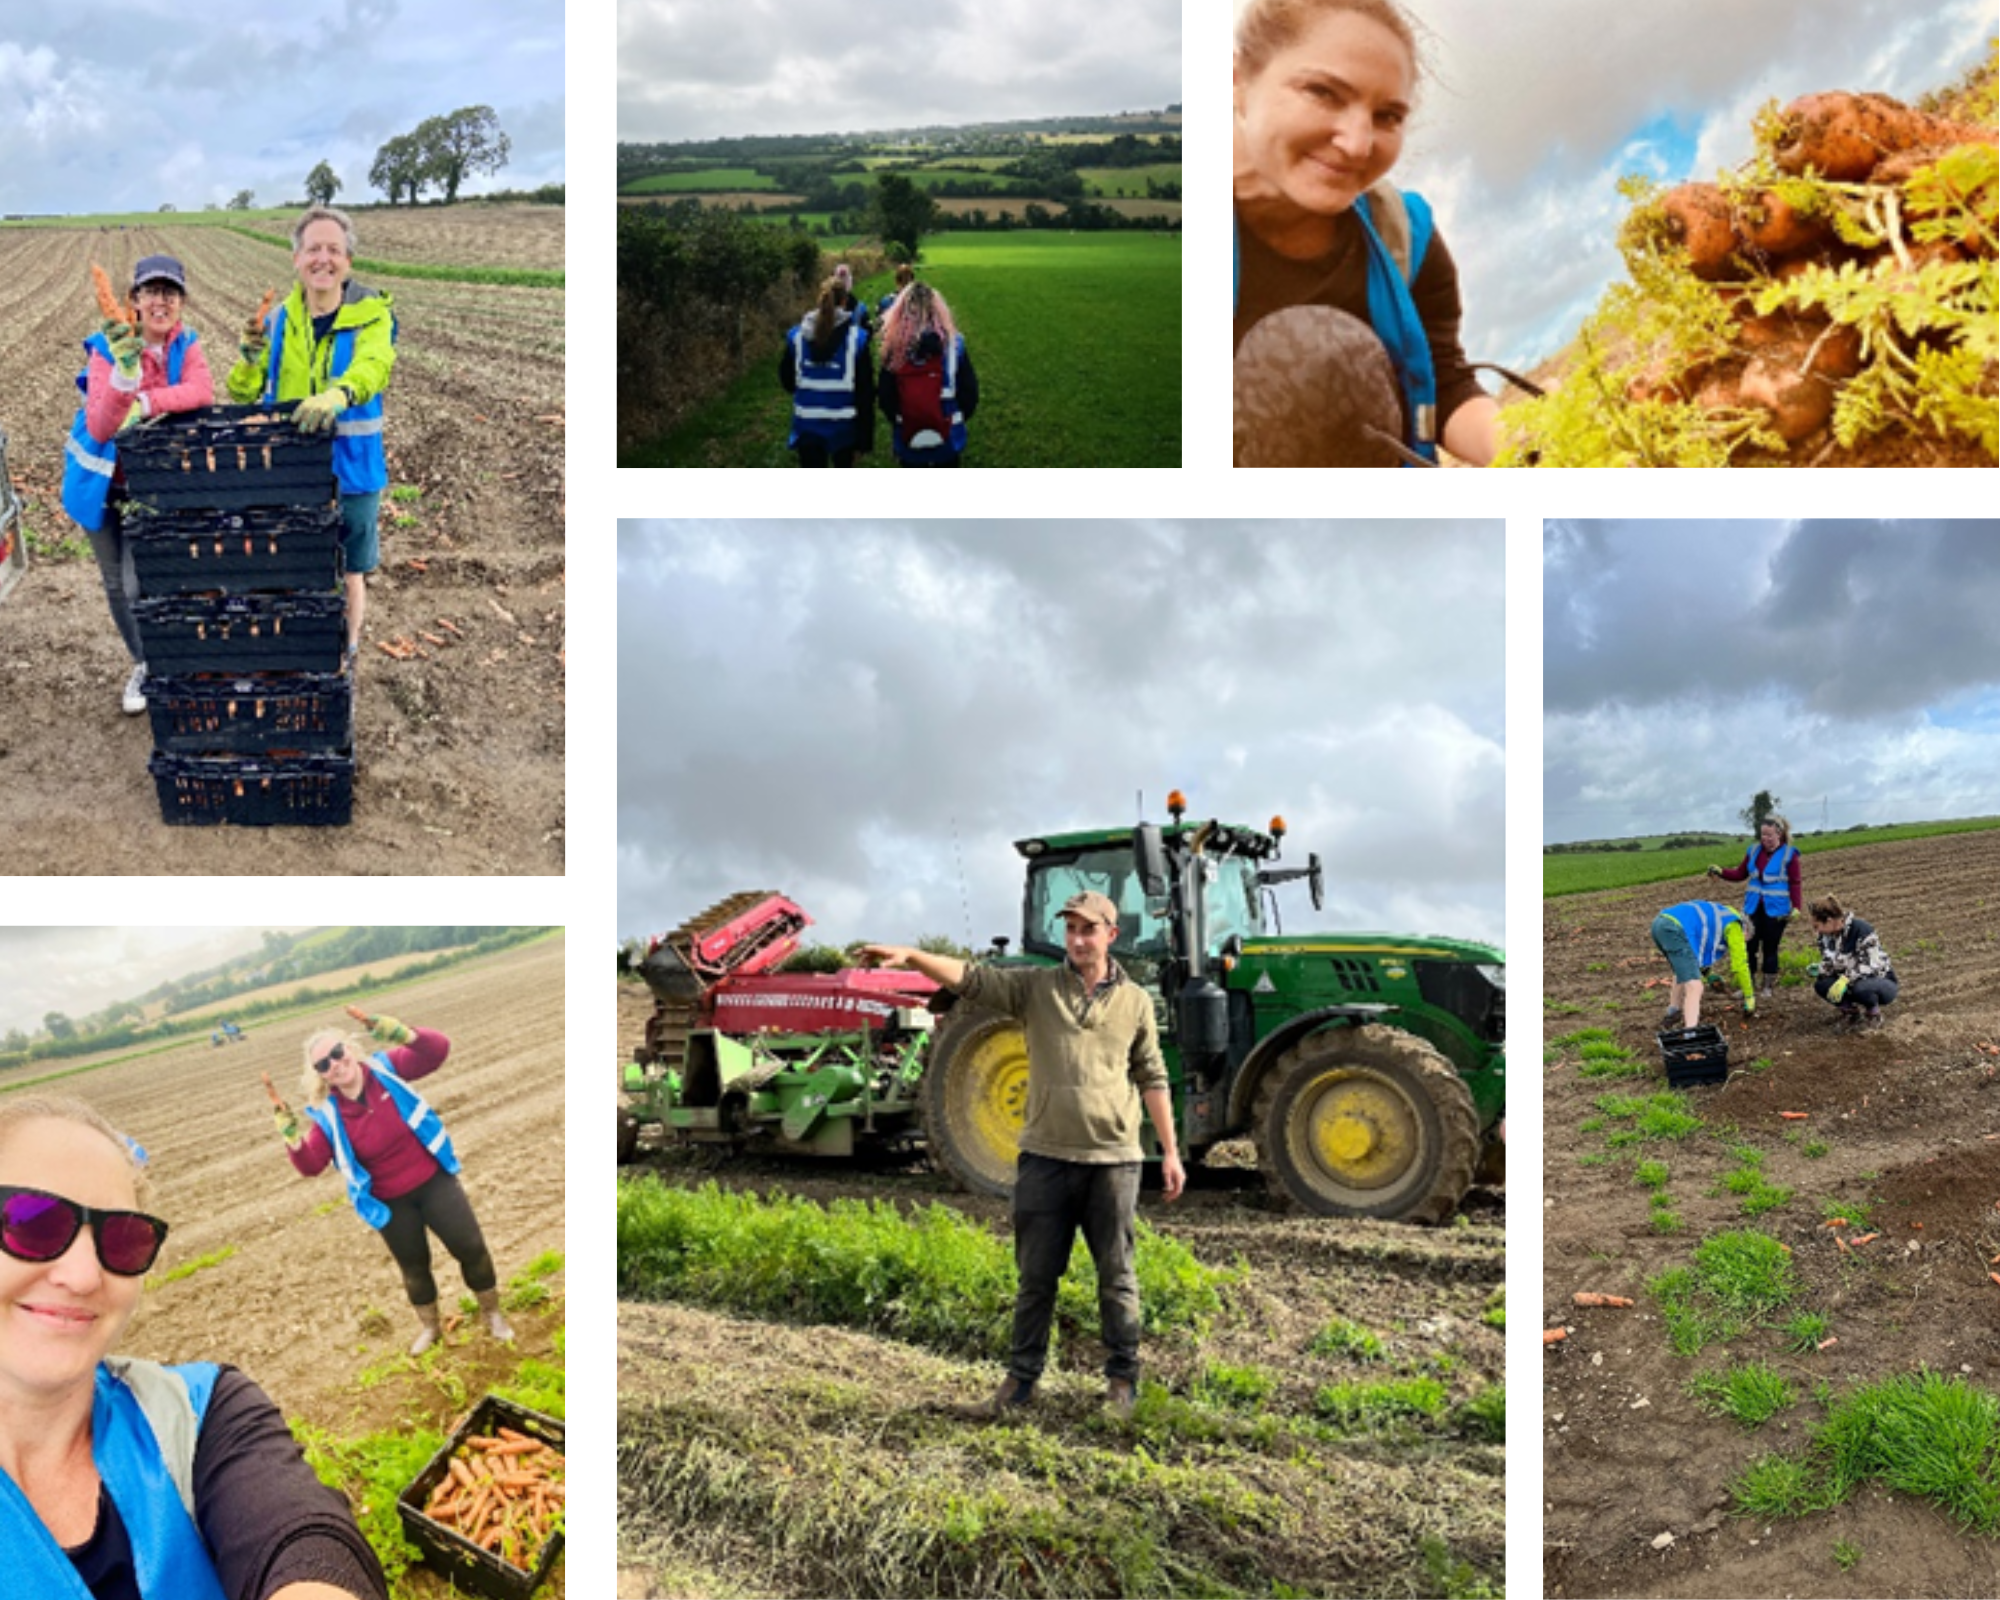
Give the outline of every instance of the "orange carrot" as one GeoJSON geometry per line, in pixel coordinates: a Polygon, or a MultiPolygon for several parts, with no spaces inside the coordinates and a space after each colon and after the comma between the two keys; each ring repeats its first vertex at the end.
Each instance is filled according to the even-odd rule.
{"type": "Polygon", "coordinates": [[[120,302],[112,286],[109,276],[99,264],[92,263],[91,272],[98,305],[104,319],[123,322],[129,325],[137,325],[136,311],[129,305],[120,302]]]}
{"type": "Polygon", "coordinates": [[[268,1071],[260,1074],[263,1084],[274,1107],[281,1111],[286,1109],[285,1103],[275,1087],[272,1079],[268,1071]]]}
{"type": "Polygon", "coordinates": [[[1830,1336],[1824,1340],[1819,1342],[1816,1346],[1817,1350],[1823,1351],[1829,1348],[1838,1342],[1837,1336],[1830,1336]]]}
{"type": "Polygon", "coordinates": [[[1997,1284],[2000,1284],[2000,1273],[1989,1272],[1989,1278],[1997,1284]]]}
{"type": "Polygon", "coordinates": [[[1781,1118],[1787,1120],[1807,1120],[1810,1113],[1786,1111],[1778,1113],[1781,1118]]]}
{"type": "MultiPolygon", "coordinates": [[[[1568,1338],[1567,1328],[1557,1327],[1545,1329],[1542,1337],[1544,1346],[1562,1341],[1568,1338]]],[[[1996,1281],[2000,1281],[2000,1275],[1996,1275],[1996,1281]]]]}
{"type": "Polygon", "coordinates": [[[1573,1295],[1573,1303],[1579,1306],[1623,1308],[1632,1306],[1634,1302],[1631,1298],[1595,1292],[1578,1292],[1573,1295]]]}
{"type": "Polygon", "coordinates": [[[1828,1228],[1846,1227],[1850,1225],[1848,1219],[1844,1217],[1835,1217],[1828,1220],[1821,1225],[1828,1228]]]}
{"type": "Polygon", "coordinates": [[[1860,1246],[1865,1245],[1880,1237],[1879,1232],[1872,1232],[1867,1234],[1853,1237],[1848,1242],[1853,1246],[1860,1246]]]}

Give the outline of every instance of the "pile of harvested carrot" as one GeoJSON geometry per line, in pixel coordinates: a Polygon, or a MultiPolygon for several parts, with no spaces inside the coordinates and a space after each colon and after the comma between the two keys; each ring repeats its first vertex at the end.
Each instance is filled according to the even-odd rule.
{"type": "Polygon", "coordinates": [[[519,1569],[532,1571],[551,1537],[561,1529],[564,1507],[563,1454],[554,1447],[510,1428],[500,1427],[496,1436],[470,1435],[449,1460],[447,1472],[424,1507],[424,1515],[519,1569]]]}

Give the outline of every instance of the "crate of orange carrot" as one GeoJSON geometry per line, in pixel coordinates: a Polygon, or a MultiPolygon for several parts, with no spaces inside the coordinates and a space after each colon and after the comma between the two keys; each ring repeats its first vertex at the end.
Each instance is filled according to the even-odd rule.
{"type": "Polygon", "coordinates": [[[433,1568],[447,1576],[458,1590],[498,1600],[524,1600],[545,1582],[562,1550],[565,1506],[564,1423],[488,1393],[397,1499],[404,1533],[433,1568]]]}

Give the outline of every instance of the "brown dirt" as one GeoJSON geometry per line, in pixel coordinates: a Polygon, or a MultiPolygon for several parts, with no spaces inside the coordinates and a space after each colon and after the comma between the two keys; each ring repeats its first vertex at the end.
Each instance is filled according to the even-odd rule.
{"type": "MultiPolygon", "coordinates": [[[[62,445],[75,410],[79,341],[93,326],[87,267],[97,259],[118,279],[141,253],[169,251],[188,264],[188,323],[203,331],[219,384],[233,356],[233,330],[267,289],[290,281],[285,255],[215,227],[0,231],[0,361],[13,377],[0,421],[32,538],[74,540],[80,556],[41,555],[5,608],[7,692],[0,696],[0,828],[10,840],[10,870],[24,874],[560,874],[564,860],[564,292],[385,279],[402,323],[398,365],[386,402],[391,484],[421,491],[415,499],[383,500],[381,568],[371,580],[358,693],[354,821],[347,829],[245,830],[166,826],[145,764],[152,748],[147,719],[123,717],[116,700],[127,667],[87,549],[59,507],[62,445]],[[373,646],[399,636],[419,640],[423,656],[394,661],[373,646]]],[[[423,213],[396,223],[502,229],[512,208],[468,215],[423,213]]]]}
{"type": "MultiPolygon", "coordinates": [[[[1727,1485],[1757,1456],[1795,1449],[1821,1412],[1808,1400],[1752,1433],[1699,1411],[1684,1389],[1693,1374],[1752,1358],[1771,1362],[1805,1396],[1823,1378],[1837,1390],[1924,1367],[2000,1391],[2000,1298],[1985,1261],[2000,1249],[2000,1061],[1977,1048],[1996,1039],[1991,891],[2000,881],[2000,834],[1976,833],[1804,856],[1807,897],[1831,890],[1882,933],[1903,988],[1881,1032],[1849,1038],[1831,1033],[1832,1009],[1805,986],[1785,987],[1755,1020],[1711,985],[1702,1015],[1726,1028],[1733,1071],[1726,1085],[1689,1094],[1707,1129],[1686,1141],[1642,1147],[1672,1170],[1667,1192],[1686,1225],[1680,1234],[1655,1234],[1628,1160],[1580,1165],[1605,1148],[1603,1131],[1580,1132],[1598,1096],[1663,1089],[1665,1078],[1581,1078],[1572,1056],[1559,1056],[1545,1072],[1544,1326],[1568,1325],[1569,1339],[1544,1351],[1545,1587],[1550,1596],[1989,1596],[2000,1591],[2000,1541],[1958,1535],[1931,1506],[1868,1488],[1831,1513],[1769,1523],[1733,1516],[1727,1485]],[[1768,1231],[1792,1249],[1803,1291],[1798,1308],[1825,1314],[1839,1343],[1811,1357],[1792,1356],[1766,1328],[1687,1360],[1672,1354],[1645,1284],[1716,1233],[1746,1226],[1768,1231]],[[1794,1190],[1790,1202],[1752,1219],[1716,1183],[1745,1144],[1764,1151],[1767,1181],[1794,1190]],[[1822,1222],[1824,1202],[1869,1206],[1877,1241],[1844,1254],[1822,1222]],[[1580,1288],[1635,1296],[1634,1310],[1576,1310],[1569,1298],[1580,1288]],[[1842,1573],[1830,1554],[1839,1539],[1861,1548],[1861,1563],[1842,1573]]],[[[1661,990],[1641,986],[1666,972],[1646,932],[1657,908],[1726,887],[1695,878],[1545,902],[1545,1035],[1604,1025],[1641,1058],[1657,1063],[1661,990]]],[[[1810,927],[1796,917],[1782,949],[1810,948],[1810,927]]]]}
{"type": "MultiPolygon", "coordinates": [[[[565,264],[565,207],[524,204],[482,205],[462,203],[453,207],[350,209],[363,258],[391,262],[561,271],[565,264]]],[[[259,220],[247,225],[289,245],[289,222],[282,220],[259,220]]],[[[272,255],[283,271],[286,259],[273,250],[272,255]]]]}

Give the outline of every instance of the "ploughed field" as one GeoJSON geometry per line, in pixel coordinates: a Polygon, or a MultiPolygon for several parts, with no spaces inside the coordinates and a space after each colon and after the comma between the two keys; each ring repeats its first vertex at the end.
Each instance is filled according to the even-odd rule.
{"type": "MultiPolygon", "coordinates": [[[[313,1029],[347,1024],[336,1004],[319,1013],[246,1028],[247,1043],[214,1048],[203,1033],[168,1051],[77,1073],[45,1088],[91,1101],[147,1149],[155,1187],[148,1207],[169,1221],[172,1230],[120,1349],[126,1354],[167,1362],[210,1360],[237,1365],[259,1383],[290,1419],[344,1439],[419,1427],[444,1432],[488,1389],[512,1383],[525,1357],[562,1366],[562,1276],[544,1280],[554,1298],[511,1314],[516,1346],[497,1346],[469,1321],[452,1330],[424,1372],[402,1357],[416,1329],[396,1267],[380,1240],[356,1215],[334,1170],[304,1179],[288,1164],[258,1073],[268,1071],[289,1104],[299,1106],[304,1039],[313,1029]],[[169,1282],[169,1273],[220,1256],[169,1282]]],[[[466,1188],[505,1287],[539,1255],[564,1251],[564,940],[559,934],[369,994],[362,1004],[450,1037],[451,1055],[420,1087],[451,1133],[466,1188]]],[[[456,1263],[433,1243],[441,1306],[453,1314],[465,1290],[456,1263]]],[[[406,1593],[444,1596],[448,1586],[412,1571],[406,1593]]]]}
{"type": "MultiPolygon", "coordinates": [[[[356,274],[393,297],[399,322],[398,362],[384,403],[391,490],[383,496],[381,565],[370,586],[357,697],[355,814],[348,828],[243,830],[165,826],[145,763],[153,747],[147,718],[122,716],[116,698],[128,669],[83,537],[59,507],[64,444],[77,404],[82,339],[96,328],[88,268],[96,260],[122,285],[139,255],[171,252],[189,269],[187,320],[201,335],[220,394],[240,329],[266,290],[291,286],[289,253],[212,224],[0,230],[0,356],[11,376],[0,414],[34,565],[2,611],[8,678],[0,702],[0,824],[10,840],[10,870],[26,874],[561,873],[564,859],[564,291],[356,274]],[[418,653],[394,660],[376,645],[400,639],[418,653]]],[[[527,206],[358,218],[363,256],[478,267],[561,264],[561,211],[527,206]]]]}
{"type": "MultiPolygon", "coordinates": [[[[1140,1270],[1148,1318],[1141,1403],[1129,1422],[1104,1416],[1093,1291],[1059,1314],[1057,1345],[1034,1408],[1008,1423],[973,1422],[955,1412],[998,1386],[1013,1279],[1006,1202],[966,1196],[918,1162],[869,1168],[773,1159],[708,1163],[669,1149],[624,1170],[620,1186],[619,1567],[621,1596],[1475,1593],[1500,1582],[1504,1547],[1504,1230],[1496,1197],[1481,1195],[1456,1227],[1282,1218],[1261,1207],[1262,1185],[1247,1169],[1197,1170],[1190,1194],[1169,1208],[1151,1188],[1141,1198],[1140,1270]],[[701,1217],[689,1255],[663,1250],[631,1211],[701,1217]],[[730,1237],[781,1239],[824,1226],[812,1245],[729,1245],[730,1237]]],[[[620,1059],[638,1042],[651,1003],[642,987],[618,987],[620,1059]]]]}
{"type": "MultiPolygon", "coordinates": [[[[1879,930],[1902,987],[1879,1032],[1841,1036],[1800,970],[1817,952],[1807,919],[1796,915],[1784,938],[1786,985],[1747,1020],[1727,978],[1708,986],[1702,1014],[1729,1038],[1731,1078],[1670,1101],[1657,1042],[1667,969],[1647,933],[1661,906],[1708,897],[1740,905],[1740,888],[1697,877],[1545,901],[1545,1327],[1566,1326],[1569,1337],[1544,1349],[1545,1584],[1551,1596],[1990,1595],[2000,1591],[2000,1539],[1874,1477],[1834,1504],[1802,1515],[1746,1514],[1738,1491],[1765,1457],[1800,1458],[1831,1412],[1897,1375],[1926,1371],[2000,1398],[2000,1287],[1988,1276],[2000,1247],[2000,932],[2000,834],[1989,830],[1803,856],[1806,898],[1831,893],[1879,930]],[[1663,1275],[1722,1261],[1749,1232],[1761,1233],[1787,1292],[1706,1336],[1696,1354],[1675,1354],[1669,1335],[1690,1325],[1674,1294],[1648,1290],[1663,1275]],[[1689,1390],[1760,1364],[1788,1385],[1773,1415],[1753,1426],[1711,1411],[1689,1390]],[[1576,1291],[1632,1296],[1633,1309],[1576,1308],[1576,1291]],[[1643,1073],[1622,1076],[1620,1048],[1643,1073]]],[[[1965,1471],[2000,1496],[1993,1456],[1965,1471]]]]}

